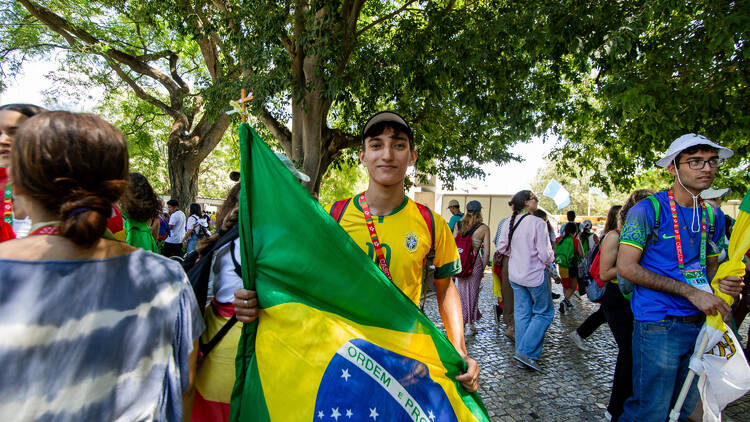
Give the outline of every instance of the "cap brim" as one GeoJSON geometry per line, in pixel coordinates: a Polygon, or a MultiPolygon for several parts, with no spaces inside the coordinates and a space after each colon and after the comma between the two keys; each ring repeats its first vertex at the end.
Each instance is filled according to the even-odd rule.
{"type": "Polygon", "coordinates": [[[384,111],[375,114],[366,122],[361,134],[364,140],[364,134],[374,125],[378,123],[385,122],[392,122],[397,123],[406,127],[411,132],[412,130],[403,117],[394,112],[390,111],[384,111]]]}

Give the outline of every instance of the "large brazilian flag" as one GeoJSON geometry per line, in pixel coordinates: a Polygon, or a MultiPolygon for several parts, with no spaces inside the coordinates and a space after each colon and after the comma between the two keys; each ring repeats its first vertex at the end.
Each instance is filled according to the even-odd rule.
{"type": "Polygon", "coordinates": [[[247,123],[239,127],[241,151],[241,169],[240,226],[244,287],[256,290],[262,310],[258,322],[244,325],[236,362],[237,375],[231,405],[231,421],[457,421],[490,420],[478,394],[466,392],[454,378],[466,369],[466,364],[444,334],[397,288],[383,274],[294,177],[247,123]]]}

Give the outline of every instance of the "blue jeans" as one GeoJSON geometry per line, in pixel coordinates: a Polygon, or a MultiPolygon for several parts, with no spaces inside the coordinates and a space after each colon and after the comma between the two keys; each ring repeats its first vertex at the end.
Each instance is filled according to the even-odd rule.
{"type": "Polygon", "coordinates": [[[549,283],[545,280],[537,287],[527,287],[519,285],[510,280],[514,296],[515,344],[516,353],[533,360],[538,360],[540,355],[546,331],[554,318],[554,311],[549,283]]]}
{"type": "MultiPolygon", "coordinates": [[[[624,412],[618,421],[631,421],[644,422],[655,421],[662,422],[666,420],[679,394],[689,369],[688,367],[702,323],[684,322],[668,319],[659,321],[634,321],[632,341],[633,361],[633,394],[625,403],[624,412]]],[[[696,406],[699,395],[696,385],[698,377],[696,377],[681,409],[679,420],[685,422],[696,406]]]]}
{"type": "Polygon", "coordinates": [[[186,252],[187,253],[189,253],[195,250],[197,244],[198,238],[197,234],[193,233],[188,237],[186,252]]]}

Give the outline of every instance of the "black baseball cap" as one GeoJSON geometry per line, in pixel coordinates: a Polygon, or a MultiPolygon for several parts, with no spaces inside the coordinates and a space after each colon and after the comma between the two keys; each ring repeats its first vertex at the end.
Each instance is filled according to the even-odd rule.
{"type": "Polygon", "coordinates": [[[369,118],[363,127],[361,134],[362,141],[364,142],[366,132],[374,125],[383,122],[389,122],[396,123],[407,129],[406,133],[411,143],[413,143],[413,131],[404,118],[396,112],[390,111],[382,111],[375,114],[369,118]]]}

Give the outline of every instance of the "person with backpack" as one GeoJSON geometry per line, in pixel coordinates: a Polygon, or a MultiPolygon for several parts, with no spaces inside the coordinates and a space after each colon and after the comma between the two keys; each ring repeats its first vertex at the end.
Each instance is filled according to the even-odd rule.
{"type": "Polygon", "coordinates": [[[189,209],[190,214],[187,219],[186,226],[186,231],[183,244],[186,248],[186,253],[190,253],[194,251],[199,240],[206,238],[210,235],[208,227],[208,222],[203,213],[199,204],[195,203],[191,203],[189,209]]]}
{"type": "MultiPolygon", "coordinates": [[[[468,392],[477,391],[480,371],[476,361],[469,356],[465,345],[461,303],[456,286],[450,278],[461,271],[461,263],[454,239],[444,219],[424,206],[408,198],[403,191],[407,168],[416,162],[417,152],[414,146],[414,134],[403,117],[394,112],[384,111],[371,116],[363,127],[361,134],[362,143],[358,158],[369,174],[368,189],[355,197],[324,206],[326,210],[396,286],[417,306],[420,300],[425,272],[433,274],[438,307],[449,340],[467,363],[467,371],[455,377],[468,392]]],[[[255,292],[241,288],[235,294],[234,304],[238,320],[242,322],[254,321],[259,313],[255,292]]]]}
{"type": "MultiPolygon", "coordinates": [[[[633,206],[628,212],[620,235],[617,265],[619,276],[634,283],[631,303],[634,319],[632,339],[633,357],[633,394],[625,403],[621,421],[665,421],[687,376],[688,366],[706,315],[726,315],[732,311],[724,300],[716,296],[710,283],[718,268],[719,243],[724,236],[725,221],[723,212],[702,200],[698,195],[710,186],[723,160],[732,156],[733,152],[700,135],[686,134],[673,141],[666,153],[656,164],[668,170],[675,180],[669,190],[657,193],[633,206]]],[[[733,297],[741,293],[742,278],[731,276],[717,281],[719,291],[733,297]]],[[[697,377],[690,388],[680,412],[680,419],[686,419],[694,409],[698,398],[697,377]]]]}
{"type": "Polygon", "coordinates": [[[449,229],[454,232],[455,227],[459,221],[463,218],[465,214],[460,211],[460,203],[454,199],[449,201],[448,209],[452,215],[448,222],[449,229]]]}
{"type": "Polygon", "coordinates": [[[579,242],[580,240],[583,251],[584,255],[585,255],[596,246],[599,242],[599,238],[596,234],[591,232],[593,225],[591,220],[585,219],[580,225],[579,242]]]}
{"type": "Polygon", "coordinates": [[[158,246],[153,236],[151,226],[153,222],[157,218],[161,205],[160,201],[145,176],[137,172],[132,172],[129,176],[129,185],[120,201],[121,208],[126,232],[126,243],[132,246],[158,253],[158,246]]]}
{"type": "MultiPolygon", "coordinates": [[[[589,349],[584,342],[599,326],[603,325],[606,321],[604,314],[603,307],[600,305],[596,311],[588,316],[579,326],[576,330],[571,331],[569,337],[580,350],[584,351],[588,351],[589,349]]],[[[610,208],[605,222],[604,235],[613,230],[617,230],[617,215],[622,206],[615,205],[610,208]]],[[[585,269],[587,282],[593,278],[588,272],[591,269],[592,257],[600,252],[596,245],[588,253],[581,265],[585,269]]],[[[590,294],[596,289],[592,288],[587,290],[590,294]]],[[[582,223],[582,227],[586,226],[587,219],[582,223]]],[[[579,276],[581,275],[581,271],[579,271],[579,276]]],[[[584,279],[579,277],[582,281],[584,279]]]]}
{"type": "Polygon", "coordinates": [[[513,290],[514,298],[515,339],[515,353],[513,358],[517,360],[519,368],[529,368],[540,372],[538,362],[542,348],[545,334],[554,316],[554,310],[550,293],[550,285],[545,272],[546,266],[554,261],[554,254],[550,243],[547,225],[542,219],[533,215],[538,206],[538,200],[535,194],[527,189],[514,194],[510,202],[513,208],[513,213],[509,220],[503,225],[497,247],[509,255],[508,266],[509,281],[513,290]]]}
{"type": "Polygon", "coordinates": [[[236,183],[229,191],[225,200],[217,212],[217,220],[220,225],[214,234],[197,242],[196,250],[200,263],[204,260],[205,269],[197,268],[198,264],[188,270],[188,275],[199,299],[205,301],[200,306],[205,306],[204,315],[206,330],[200,338],[200,362],[195,379],[195,394],[191,421],[229,421],[231,394],[235,379],[235,359],[241,334],[242,326],[236,323],[235,311],[232,303],[235,291],[243,286],[241,273],[239,232],[238,228],[240,183],[236,183]]]}
{"type": "Polygon", "coordinates": [[[560,302],[559,308],[560,314],[564,314],[573,307],[570,298],[576,290],[578,282],[578,262],[583,256],[583,252],[579,241],[577,237],[577,227],[575,222],[568,222],[564,227],[562,236],[557,239],[554,249],[555,257],[555,262],[558,266],[560,277],[560,282],[563,288],[563,298],[560,302]]]}
{"type": "Polygon", "coordinates": [[[489,248],[490,234],[489,227],[482,222],[481,205],[477,200],[468,202],[466,215],[459,221],[454,230],[455,239],[461,261],[462,271],[458,274],[456,283],[462,307],[463,322],[467,335],[477,335],[475,324],[482,316],[478,308],[479,291],[484,273],[484,268],[489,265],[489,251],[484,248],[489,248]]]}

